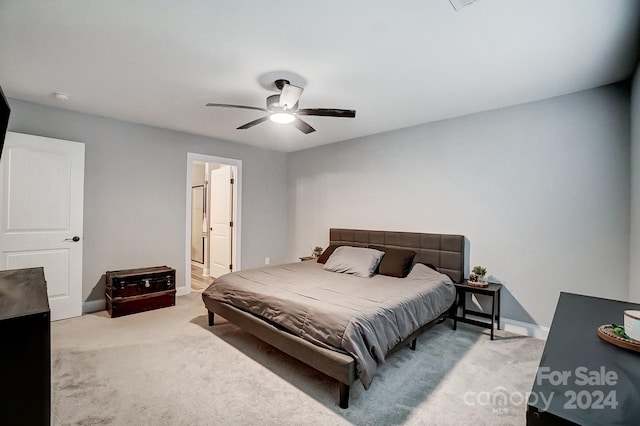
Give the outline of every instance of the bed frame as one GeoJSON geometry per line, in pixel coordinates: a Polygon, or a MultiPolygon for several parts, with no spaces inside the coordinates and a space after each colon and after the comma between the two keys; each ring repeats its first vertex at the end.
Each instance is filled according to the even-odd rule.
{"type": "MultiPolygon", "coordinates": [[[[357,377],[355,360],[349,355],[317,346],[251,314],[224,303],[209,299],[203,299],[208,310],[209,326],[214,326],[214,312],[232,323],[285,353],[303,362],[338,381],[340,385],[339,406],[344,409],[348,408],[350,387],[357,377]]],[[[416,253],[414,262],[432,264],[442,272],[448,275],[457,283],[463,280],[465,270],[464,260],[465,238],[461,235],[434,234],[344,229],[331,228],[330,233],[330,244],[358,246],[365,247],[371,244],[389,247],[413,249],[416,253]]],[[[407,345],[415,351],[417,336],[436,323],[444,321],[450,312],[446,311],[433,321],[423,326],[394,348],[391,353],[407,345]]]]}

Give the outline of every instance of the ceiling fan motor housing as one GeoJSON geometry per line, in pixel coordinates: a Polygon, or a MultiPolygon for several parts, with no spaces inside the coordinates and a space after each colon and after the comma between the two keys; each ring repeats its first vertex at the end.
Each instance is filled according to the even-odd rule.
{"type": "MultiPolygon", "coordinates": [[[[266,98],[266,106],[268,111],[275,112],[285,112],[284,108],[279,104],[280,98],[280,94],[274,94],[276,95],[271,95],[266,98]]],[[[292,107],[286,110],[286,112],[295,112],[298,108],[298,102],[292,107]]]]}

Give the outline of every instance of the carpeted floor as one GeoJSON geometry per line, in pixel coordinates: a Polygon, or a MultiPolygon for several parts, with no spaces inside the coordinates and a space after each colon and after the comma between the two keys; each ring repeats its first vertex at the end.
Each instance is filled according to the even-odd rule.
{"type": "Polygon", "coordinates": [[[523,425],[526,402],[524,396],[531,388],[544,342],[500,332],[496,340],[489,341],[488,330],[462,325],[454,332],[449,323],[438,325],[418,339],[417,351],[403,349],[392,355],[382,367],[368,392],[358,382],[352,386],[350,408],[344,411],[338,407],[338,383],[265,344],[217,316],[215,327],[209,328],[200,292],[177,298],[177,306],[114,319],[103,312],[52,323],[52,424],[57,425],[451,425],[523,425]]]}

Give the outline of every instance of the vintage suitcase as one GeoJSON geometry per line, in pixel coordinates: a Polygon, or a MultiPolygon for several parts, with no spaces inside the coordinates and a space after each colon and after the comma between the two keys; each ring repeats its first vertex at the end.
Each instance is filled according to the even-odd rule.
{"type": "Polygon", "coordinates": [[[116,317],[175,305],[175,270],[165,266],[113,271],[106,271],[106,290],[105,294],[107,309],[111,317],[116,317]]]}

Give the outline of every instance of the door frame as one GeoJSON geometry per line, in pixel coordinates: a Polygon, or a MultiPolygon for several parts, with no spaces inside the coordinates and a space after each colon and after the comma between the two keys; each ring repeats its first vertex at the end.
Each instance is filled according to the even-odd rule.
{"type": "MultiPolygon", "coordinates": [[[[206,187],[203,183],[203,185],[196,185],[191,187],[192,200],[192,208],[191,213],[193,214],[194,197],[194,193],[196,188],[200,188],[202,193],[202,206],[203,212],[207,210],[205,205],[206,201],[206,195],[205,191],[206,187]]],[[[201,263],[204,267],[205,259],[205,247],[204,240],[202,236],[203,225],[201,220],[199,230],[201,240],[202,244],[202,251],[201,256],[202,262],[193,259],[193,251],[191,254],[191,262],[201,263]]],[[[194,219],[192,216],[192,226],[191,245],[192,251],[194,246],[193,241],[194,233],[193,226],[194,225],[193,220],[194,219]]]]}
{"type": "Polygon", "coordinates": [[[242,169],[242,161],[240,160],[197,153],[187,152],[186,200],[185,235],[185,289],[177,289],[179,295],[191,294],[191,207],[192,199],[191,195],[193,162],[198,161],[209,163],[215,163],[227,165],[235,167],[236,173],[233,189],[233,204],[235,221],[234,222],[232,244],[233,271],[241,270],[241,231],[242,169]]]}

